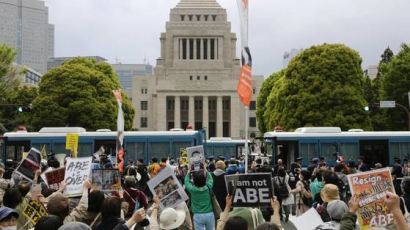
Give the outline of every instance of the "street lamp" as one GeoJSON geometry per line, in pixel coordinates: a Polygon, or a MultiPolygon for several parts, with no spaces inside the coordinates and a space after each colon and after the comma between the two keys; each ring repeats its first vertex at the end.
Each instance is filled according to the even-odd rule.
{"type": "MultiPolygon", "coordinates": [[[[408,108],[403,105],[400,104],[394,101],[380,101],[379,105],[381,109],[382,108],[396,108],[396,106],[400,107],[401,108],[407,113],[408,117],[408,129],[410,132],[410,112],[408,108]]],[[[409,95],[410,97],[410,92],[409,95]]]]}

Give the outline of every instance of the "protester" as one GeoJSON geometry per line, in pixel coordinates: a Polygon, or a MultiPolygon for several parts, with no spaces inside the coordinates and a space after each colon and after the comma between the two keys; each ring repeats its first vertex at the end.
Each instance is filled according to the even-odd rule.
{"type": "Polygon", "coordinates": [[[281,221],[283,217],[282,213],[286,214],[285,215],[285,222],[289,222],[289,216],[291,212],[291,208],[294,203],[294,199],[293,194],[290,193],[289,178],[289,177],[286,173],[285,169],[283,167],[279,167],[277,171],[277,176],[274,177],[273,180],[275,184],[275,194],[277,197],[281,207],[280,212],[281,216],[280,217],[281,221]]]}
{"type": "Polygon", "coordinates": [[[302,170],[299,176],[299,180],[296,185],[296,188],[290,191],[296,196],[295,202],[296,200],[296,214],[297,216],[301,215],[309,209],[312,203],[312,195],[310,191],[309,184],[310,184],[309,180],[311,175],[309,171],[305,170],[302,170]]]}
{"type": "Polygon", "coordinates": [[[217,161],[215,165],[216,167],[215,171],[212,174],[213,180],[214,182],[213,191],[218,202],[222,210],[225,208],[225,198],[227,195],[226,185],[225,180],[225,176],[226,174],[224,170],[225,170],[225,165],[223,161],[219,160],[220,161],[217,161]]]}
{"type": "Polygon", "coordinates": [[[11,188],[14,184],[14,182],[12,180],[3,178],[3,176],[5,172],[5,168],[4,164],[0,162],[0,205],[4,204],[3,203],[3,197],[6,190],[7,189],[11,188]]]}
{"type": "Polygon", "coordinates": [[[191,197],[191,210],[193,214],[194,229],[201,229],[206,228],[206,230],[210,230],[214,229],[215,218],[214,216],[211,198],[210,191],[213,186],[213,180],[211,174],[208,172],[201,170],[188,173],[185,178],[185,185],[186,190],[190,193],[191,197]],[[192,173],[193,183],[191,181],[190,174],[192,173]]]}
{"type": "Polygon", "coordinates": [[[343,201],[339,200],[333,200],[327,204],[326,211],[329,215],[329,221],[327,221],[315,228],[317,230],[339,230],[340,228],[340,222],[345,214],[348,212],[348,206],[343,201]]]}
{"type": "Polygon", "coordinates": [[[189,213],[189,210],[185,209],[186,205],[184,201],[175,208],[166,208],[162,210],[159,216],[159,222],[158,219],[158,213],[160,206],[160,201],[158,197],[154,197],[154,203],[152,207],[152,210],[150,218],[151,221],[149,226],[150,230],[157,230],[162,229],[167,230],[178,229],[182,230],[185,229],[192,230],[192,224],[189,213]]]}
{"type": "Polygon", "coordinates": [[[6,207],[1,207],[0,210],[0,229],[5,230],[10,230],[17,229],[17,219],[19,216],[19,214],[14,210],[10,208],[6,207]]]}
{"type": "Polygon", "coordinates": [[[91,230],[91,228],[87,225],[83,223],[79,222],[71,222],[66,224],[65,224],[58,229],[59,230],[91,230]]]}
{"type": "Polygon", "coordinates": [[[125,201],[129,204],[129,208],[127,213],[126,214],[127,218],[131,217],[134,211],[142,207],[145,209],[148,207],[148,201],[146,195],[141,191],[135,188],[136,186],[136,182],[135,178],[131,177],[126,177],[124,181],[124,197],[125,201]]]}
{"type": "Polygon", "coordinates": [[[235,159],[231,159],[229,162],[228,169],[227,167],[226,172],[229,176],[230,175],[238,173],[238,168],[237,163],[235,159]]]}
{"type": "Polygon", "coordinates": [[[370,166],[365,162],[365,158],[363,157],[359,157],[358,160],[358,170],[362,172],[369,171],[371,170],[370,166]]]}
{"type": "Polygon", "coordinates": [[[402,194],[400,201],[400,208],[402,212],[406,217],[408,223],[410,224],[410,183],[410,177],[404,177],[402,180],[401,184],[401,188],[402,194]]]}
{"type": "Polygon", "coordinates": [[[57,230],[63,225],[63,221],[60,217],[53,215],[47,215],[49,216],[44,216],[39,219],[34,228],[34,230],[57,230]]]}

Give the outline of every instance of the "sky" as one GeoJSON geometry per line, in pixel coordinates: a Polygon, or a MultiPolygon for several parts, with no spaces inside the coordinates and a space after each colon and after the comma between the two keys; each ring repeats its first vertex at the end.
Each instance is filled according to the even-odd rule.
{"type": "MultiPolygon", "coordinates": [[[[396,54],[402,42],[410,43],[410,1],[404,0],[250,0],[249,39],[249,44],[253,58],[253,68],[255,74],[267,76],[283,67],[283,54],[294,48],[299,49],[325,43],[343,43],[359,52],[363,60],[363,69],[371,64],[377,64],[383,51],[389,46],[396,54]]],[[[111,64],[116,62],[137,64],[148,62],[154,66],[160,53],[160,33],[165,31],[165,24],[169,19],[169,13],[171,8],[175,7],[179,0],[44,0],[49,8],[49,22],[55,25],[55,56],[101,56],[108,59],[111,64]]],[[[238,35],[237,56],[239,56],[240,40],[239,16],[237,11],[236,0],[217,0],[220,5],[227,10],[229,20],[232,24],[232,31],[238,35]]]]}

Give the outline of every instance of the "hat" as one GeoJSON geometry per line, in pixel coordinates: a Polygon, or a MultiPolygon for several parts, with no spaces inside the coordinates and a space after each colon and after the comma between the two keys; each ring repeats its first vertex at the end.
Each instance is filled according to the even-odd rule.
{"type": "Polygon", "coordinates": [[[295,160],[298,161],[302,161],[304,159],[301,157],[299,157],[295,160]]]}
{"type": "Polygon", "coordinates": [[[180,226],[184,223],[186,214],[184,210],[182,209],[165,208],[160,214],[159,223],[161,229],[169,230],[178,228],[180,226]]]}
{"type": "Polygon", "coordinates": [[[312,158],[311,162],[312,162],[316,163],[320,161],[319,158],[312,158]]]}
{"type": "Polygon", "coordinates": [[[217,161],[215,164],[217,169],[225,170],[226,166],[224,162],[221,160],[217,161]]]}
{"type": "Polygon", "coordinates": [[[15,216],[17,219],[19,216],[19,215],[15,210],[8,207],[1,207],[0,210],[0,221],[4,221],[3,220],[11,215],[15,216]]]}
{"type": "Polygon", "coordinates": [[[218,160],[225,160],[225,156],[221,155],[217,157],[220,159],[218,160]]]}
{"type": "Polygon", "coordinates": [[[57,229],[60,230],[91,230],[91,228],[87,225],[83,223],[79,222],[70,222],[68,223],[67,223],[63,225],[59,228],[57,229]]]}
{"type": "Polygon", "coordinates": [[[320,192],[320,195],[323,201],[328,203],[334,200],[340,200],[339,191],[338,187],[336,185],[332,184],[326,184],[322,189],[320,192]]]}
{"type": "Polygon", "coordinates": [[[329,202],[326,209],[329,215],[332,220],[340,221],[342,218],[344,214],[348,212],[348,207],[345,202],[344,202],[340,200],[334,200],[330,202],[329,202]]]}

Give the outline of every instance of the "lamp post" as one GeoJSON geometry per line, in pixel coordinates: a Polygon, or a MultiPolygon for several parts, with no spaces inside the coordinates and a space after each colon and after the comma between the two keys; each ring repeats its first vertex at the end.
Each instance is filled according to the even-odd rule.
{"type": "Polygon", "coordinates": [[[408,119],[408,129],[410,132],[410,113],[409,109],[405,106],[394,101],[380,101],[379,105],[381,109],[382,108],[396,108],[397,106],[401,108],[407,113],[408,119]]]}
{"type": "Polygon", "coordinates": [[[408,108],[398,103],[396,103],[396,105],[403,109],[404,110],[405,110],[408,116],[408,131],[410,131],[410,112],[408,108]]]}

